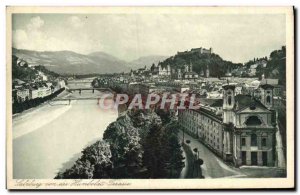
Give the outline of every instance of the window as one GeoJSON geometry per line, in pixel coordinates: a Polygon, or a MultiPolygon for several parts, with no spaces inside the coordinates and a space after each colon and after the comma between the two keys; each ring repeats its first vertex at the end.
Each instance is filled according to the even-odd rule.
{"type": "Polygon", "coordinates": [[[246,146],[246,138],[242,137],[244,138],[241,138],[241,146],[246,146]]]}
{"type": "Polygon", "coordinates": [[[261,125],[262,123],[260,119],[256,116],[251,116],[246,120],[245,124],[248,126],[252,126],[261,125]]]}
{"type": "Polygon", "coordinates": [[[263,147],[267,146],[267,138],[263,137],[265,138],[262,138],[262,145],[263,147]]]}
{"type": "Polygon", "coordinates": [[[231,97],[232,96],[229,96],[228,99],[228,104],[231,105],[231,100],[232,102],[231,97]]]}
{"type": "Polygon", "coordinates": [[[267,103],[269,103],[270,105],[271,101],[271,97],[269,96],[268,95],[266,99],[267,103]]]}
{"type": "Polygon", "coordinates": [[[257,135],[255,134],[251,134],[251,146],[257,146],[257,135]]]}

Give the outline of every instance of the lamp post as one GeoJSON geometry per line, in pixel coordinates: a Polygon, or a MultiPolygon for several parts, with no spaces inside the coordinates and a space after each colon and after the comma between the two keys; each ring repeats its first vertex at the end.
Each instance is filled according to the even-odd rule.
{"type": "MultiPolygon", "coordinates": [[[[195,153],[194,158],[193,167],[196,166],[196,177],[198,177],[198,170],[197,161],[199,157],[198,148],[194,148],[193,150],[195,153]]],[[[193,170],[194,172],[194,169],[193,170]]]]}

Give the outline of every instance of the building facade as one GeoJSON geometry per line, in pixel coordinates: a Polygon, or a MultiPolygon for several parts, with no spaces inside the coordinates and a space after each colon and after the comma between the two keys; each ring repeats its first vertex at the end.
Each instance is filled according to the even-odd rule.
{"type": "Polygon", "coordinates": [[[264,95],[260,100],[255,99],[251,96],[245,95],[235,95],[235,85],[230,85],[228,84],[223,86],[223,93],[222,106],[218,103],[213,103],[209,105],[203,105],[197,110],[183,110],[178,113],[178,119],[183,129],[187,132],[199,138],[199,140],[209,147],[213,151],[224,160],[234,163],[237,167],[245,165],[252,166],[275,166],[275,134],[276,130],[275,121],[275,113],[272,109],[272,103],[267,101],[272,94],[268,92],[270,90],[268,86],[261,86],[261,90],[265,90],[264,95]],[[264,98],[266,101],[263,103],[260,101],[264,98]]]}

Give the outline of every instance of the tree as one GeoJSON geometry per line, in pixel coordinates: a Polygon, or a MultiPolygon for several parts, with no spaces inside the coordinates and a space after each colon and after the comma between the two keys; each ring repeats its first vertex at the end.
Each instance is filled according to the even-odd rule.
{"type": "Polygon", "coordinates": [[[82,155],[75,163],[71,168],[66,170],[63,172],[59,172],[55,178],[58,179],[80,179],[103,178],[110,178],[111,176],[112,163],[110,159],[111,158],[111,154],[109,146],[107,142],[103,141],[97,141],[97,142],[90,146],[89,146],[82,151],[82,155]]]}
{"type": "Polygon", "coordinates": [[[148,136],[146,138],[145,144],[143,145],[144,149],[144,155],[143,162],[147,169],[149,174],[150,178],[174,178],[179,176],[179,174],[184,166],[182,152],[180,142],[177,136],[178,132],[178,123],[172,122],[164,126],[153,125],[150,129],[148,136]]]}
{"type": "Polygon", "coordinates": [[[169,173],[169,177],[172,178],[177,178],[185,164],[183,163],[184,158],[182,154],[181,146],[179,142],[178,138],[176,134],[171,134],[168,139],[167,151],[166,155],[168,155],[169,161],[169,167],[168,165],[169,173]]]}
{"type": "Polygon", "coordinates": [[[162,127],[157,125],[153,125],[150,129],[149,133],[146,139],[144,146],[144,150],[143,163],[146,168],[147,168],[149,175],[150,178],[162,178],[166,176],[166,156],[164,156],[165,152],[163,151],[166,149],[165,144],[167,143],[162,143],[162,135],[163,137],[162,127]]]}
{"type": "Polygon", "coordinates": [[[113,176],[117,178],[129,178],[133,176],[135,169],[141,165],[142,157],[142,148],[140,142],[140,138],[139,134],[138,129],[134,127],[132,122],[129,116],[125,115],[126,116],[119,117],[117,121],[111,124],[104,132],[103,139],[106,140],[110,143],[110,147],[112,155],[112,160],[114,169],[113,172],[113,176]]]}

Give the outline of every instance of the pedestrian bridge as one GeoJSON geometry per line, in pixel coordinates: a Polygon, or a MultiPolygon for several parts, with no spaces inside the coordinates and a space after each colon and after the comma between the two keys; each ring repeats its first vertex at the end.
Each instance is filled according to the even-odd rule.
{"type": "Polygon", "coordinates": [[[108,100],[114,98],[114,91],[108,88],[86,88],[82,87],[84,88],[70,88],[66,89],[66,93],[64,96],[60,97],[59,96],[51,100],[49,104],[53,105],[66,104],[70,104],[72,100],[97,100],[95,101],[99,102],[99,100],[104,98],[108,100]]]}
{"type": "Polygon", "coordinates": [[[114,93],[114,91],[113,91],[109,88],[98,88],[84,87],[75,88],[77,87],[73,88],[69,88],[66,90],[71,91],[80,91],[78,92],[85,91],[92,91],[94,94],[96,90],[100,91],[108,91],[112,93],[114,93]]]}

